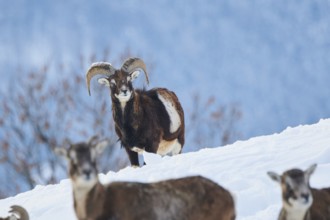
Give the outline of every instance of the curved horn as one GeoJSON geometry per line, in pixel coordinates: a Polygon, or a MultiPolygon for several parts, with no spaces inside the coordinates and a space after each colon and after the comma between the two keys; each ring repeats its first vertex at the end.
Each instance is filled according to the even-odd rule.
{"type": "Polygon", "coordinates": [[[128,58],[123,64],[121,68],[121,70],[127,72],[127,73],[131,73],[137,69],[142,69],[144,73],[146,78],[147,84],[149,84],[149,80],[148,75],[146,70],[146,66],[144,62],[144,61],[139,58],[128,58]]]}
{"type": "Polygon", "coordinates": [[[27,211],[22,207],[17,205],[14,205],[10,207],[12,209],[9,212],[13,214],[14,214],[18,215],[20,220],[29,220],[29,216],[27,211]]]}
{"type": "Polygon", "coordinates": [[[96,62],[98,63],[93,63],[89,69],[86,74],[86,81],[88,89],[89,95],[91,95],[90,90],[90,82],[93,76],[94,77],[96,75],[100,75],[98,74],[110,76],[114,74],[116,70],[110,63],[104,62],[96,62]]]}

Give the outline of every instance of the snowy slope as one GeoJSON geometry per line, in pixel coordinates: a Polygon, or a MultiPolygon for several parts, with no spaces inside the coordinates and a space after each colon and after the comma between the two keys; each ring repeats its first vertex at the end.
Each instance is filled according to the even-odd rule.
{"type": "MultiPolygon", "coordinates": [[[[268,178],[266,172],[270,170],[280,172],[293,167],[304,169],[313,163],[317,163],[318,167],[311,179],[311,186],[316,187],[330,186],[330,119],[325,119],[314,125],[299,126],[294,128],[288,128],[281,133],[272,135],[253,138],[247,141],[240,141],[228,146],[216,148],[206,148],[197,152],[187,153],[172,157],[159,158],[156,154],[144,154],[147,165],[141,168],[126,168],[116,173],[110,172],[106,175],[100,174],[101,181],[105,183],[118,180],[149,182],[198,174],[209,178],[229,189],[236,197],[238,219],[265,220],[276,219],[281,203],[279,186],[268,178]]],[[[75,219],[73,210],[70,181],[66,179],[56,185],[38,186],[33,190],[0,201],[0,216],[4,216],[11,204],[20,204],[27,208],[33,220],[39,220],[75,219]]]]}

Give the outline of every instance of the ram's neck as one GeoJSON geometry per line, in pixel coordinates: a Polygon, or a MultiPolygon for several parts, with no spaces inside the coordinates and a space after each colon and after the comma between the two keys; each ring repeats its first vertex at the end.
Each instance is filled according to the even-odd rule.
{"type": "Polygon", "coordinates": [[[125,111],[125,107],[126,107],[128,101],[121,101],[120,103],[120,107],[122,108],[120,108],[124,116],[125,111]]]}
{"type": "Polygon", "coordinates": [[[134,113],[135,112],[138,110],[138,104],[139,95],[134,91],[131,98],[127,101],[121,101],[116,98],[117,97],[112,97],[112,110],[115,118],[123,120],[124,118],[132,112],[134,113]]]}
{"type": "Polygon", "coordinates": [[[93,219],[102,212],[103,205],[104,199],[104,188],[101,183],[97,182],[93,187],[80,187],[74,184],[73,183],[73,188],[74,206],[76,214],[79,220],[82,219],[93,219]]]}
{"type": "Polygon", "coordinates": [[[309,210],[298,210],[286,209],[282,209],[279,218],[279,220],[310,220],[310,217],[309,210]]]}

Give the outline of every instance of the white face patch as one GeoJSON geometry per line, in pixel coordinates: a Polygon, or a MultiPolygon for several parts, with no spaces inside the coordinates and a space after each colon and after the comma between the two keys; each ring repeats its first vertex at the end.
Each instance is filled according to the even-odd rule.
{"type": "Polygon", "coordinates": [[[125,102],[126,104],[127,100],[128,102],[131,96],[131,92],[129,91],[127,91],[126,94],[123,94],[122,92],[119,94],[115,94],[115,97],[121,102],[125,102]]]}
{"type": "MultiPolygon", "coordinates": [[[[120,95],[115,94],[115,97],[119,100],[121,107],[122,111],[124,111],[126,104],[129,100],[131,95],[122,95],[118,94],[120,95]]],[[[130,94],[132,93],[130,92],[126,92],[130,94]]]]}
{"type": "Polygon", "coordinates": [[[289,177],[286,177],[285,180],[286,183],[293,191],[296,197],[296,199],[295,199],[291,197],[288,199],[289,205],[285,203],[285,206],[286,210],[291,210],[292,214],[297,213],[304,213],[309,209],[312,204],[313,200],[310,189],[309,190],[308,184],[308,180],[305,179],[303,182],[298,183],[294,180],[289,177]],[[308,198],[306,198],[302,195],[308,195],[308,198]]]}
{"type": "Polygon", "coordinates": [[[74,179],[75,183],[79,185],[79,187],[84,188],[88,188],[93,186],[98,180],[97,173],[94,171],[96,171],[93,167],[93,165],[89,162],[85,162],[83,163],[78,165],[78,167],[74,175],[75,176],[74,179]]]}
{"type": "Polygon", "coordinates": [[[158,92],[158,97],[162,102],[165,107],[170,119],[170,132],[172,133],[176,132],[181,125],[181,122],[179,114],[176,109],[172,100],[168,99],[167,99],[159,93],[158,92]]]}
{"type": "Polygon", "coordinates": [[[119,94],[115,94],[115,96],[119,101],[120,102],[122,111],[124,111],[125,105],[126,107],[126,103],[130,100],[132,93],[132,91],[128,90],[126,86],[122,86],[121,90],[120,88],[120,92],[119,94]],[[123,90],[127,90],[126,91],[124,94],[123,90]]]}
{"type": "MultiPolygon", "coordinates": [[[[71,169],[73,165],[71,165],[72,162],[75,166],[75,167],[72,174],[70,174],[73,184],[80,188],[89,189],[87,188],[93,187],[98,180],[96,170],[93,166],[92,161],[88,160],[87,161],[83,161],[79,160],[77,153],[75,150],[70,150],[68,155],[71,162],[70,165],[71,169]]],[[[93,153],[94,149],[92,152],[91,150],[91,158],[93,161],[93,157],[96,157],[95,153],[93,153]]]]}
{"type": "Polygon", "coordinates": [[[299,198],[295,200],[296,199],[289,198],[289,202],[292,206],[293,209],[302,210],[307,210],[312,204],[313,199],[312,198],[311,195],[307,201],[305,198],[299,197],[299,198]]]}
{"type": "Polygon", "coordinates": [[[115,97],[121,102],[127,102],[131,97],[132,91],[130,91],[126,85],[122,85],[124,86],[121,86],[119,94],[115,94],[115,97]],[[123,92],[124,91],[126,92],[123,92]]]}

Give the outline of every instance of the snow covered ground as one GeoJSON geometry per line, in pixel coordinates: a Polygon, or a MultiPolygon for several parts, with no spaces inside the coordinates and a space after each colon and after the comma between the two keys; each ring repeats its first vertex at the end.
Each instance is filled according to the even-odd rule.
{"type": "MultiPolygon", "coordinates": [[[[119,180],[149,182],[198,174],[209,178],[230,190],[235,196],[238,219],[265,220],[276,219],[281,203],[279,186],[268,178],[266,172],[270,170],[281,173],[285,170],[295,167],[305,169],[313,163],[318,163],[317,168],[311,179],[311,185],[316,188],[330,186],[330,119],[325,119],[316,124],[285,129],[282,133],[252,138],[246,141],[240,141],[228,146],[213,148],[206,148],[197,152],[187,153],[172,157],[161,158],[156,155],[150,154],[144,155],[147,165],[141,168],[134,168],[128,167],[116,173],[110,172],[105,175],[100,173],[100,178],[103,183],[119,180]]],[[[17,204],[24,206],[28,211],[32,220],[39,220],[76,219],[73,210],[70,181],[66,179],[55,185],[39,186],[32,190],[0,201],[0,216],[6,215],[10,205],[17,204]]]]}

